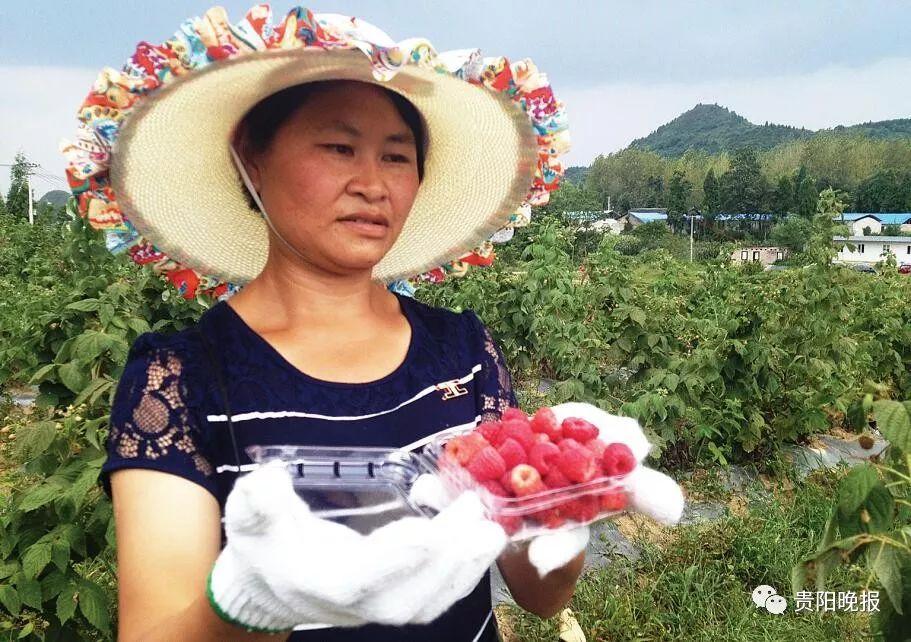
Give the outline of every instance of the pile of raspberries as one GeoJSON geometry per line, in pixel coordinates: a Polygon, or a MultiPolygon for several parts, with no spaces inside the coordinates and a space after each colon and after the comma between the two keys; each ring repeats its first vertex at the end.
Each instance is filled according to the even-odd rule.
{"type": "MultiPolygon", "coordinates": [[[[606,477],[621,477],[632,471],[638,463],[628,445],[621,443],[606,444],[598,438],[599,430],[595,425],[581,418],[569,417],[559,423],[551,407],[542,407],[530,418],[518,408],[509,408],[503,413],[500,421],[484,422],[470,433],[453,438],[446,443],[441,460],[441,466],[455,464],[467,470],[478,484],[497,497],[533,500],[536,496],[547,497],[549,491],[570,487],[606,477]]],[[[592,522],[603,512],[615,512],[625,509],[628,497],[621,487],[610,487],[590,493],[568,498],[557,506],[531,512],[525,517],[548,528],[558,528],[569,520],[584,523],[592,522]]],[[[524,525],[522,517],[514,514],[493,516],[509,534],[515,533],[524,525]]]]}

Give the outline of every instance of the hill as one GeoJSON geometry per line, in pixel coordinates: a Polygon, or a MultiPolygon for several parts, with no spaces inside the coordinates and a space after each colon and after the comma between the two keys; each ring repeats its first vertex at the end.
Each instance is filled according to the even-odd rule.
{"type": "Polygon", "coordinates": [[[71,194],[67,191],[61,190],[51,190],[43,195],[37,202],[40,203],[48,203],[56,207],[67,205],[66,203],[71,194]]]}
{"type": "Polygon", "coordinates": [[[768,123],[757,125],[727,108],[717,105],[699,104],[671,121],[663,125],[647,136],[633,141],[629,147],[652,150],[665,157],[678,157],[691,148],[714,154],[747,146],[761,150],[771,148],[779,144],[793,140],[810,138],[824,132],[833,132],[841,134],[862,134],[872,138],[911,138],[911,119],[899,119],[866,123],[850,126],[838,126],[834,128],[815,131],[803,128],[768,123]]]}

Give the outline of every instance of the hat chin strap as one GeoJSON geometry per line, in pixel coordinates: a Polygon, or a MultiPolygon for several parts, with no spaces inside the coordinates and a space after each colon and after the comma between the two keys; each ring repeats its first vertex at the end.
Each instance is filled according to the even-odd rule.
{"type": "Polygon", "coordinates": [[[305,261],[307,260],[304,256],[291,245],[279,232],[276,228],[268,215],[259,195],[252,182],[242,162],[233,145],[229,143],[229,148],[233,160],[247,189],[266,221],[269,227],[272,231],[287,247],[293,254],[305,261]]]}

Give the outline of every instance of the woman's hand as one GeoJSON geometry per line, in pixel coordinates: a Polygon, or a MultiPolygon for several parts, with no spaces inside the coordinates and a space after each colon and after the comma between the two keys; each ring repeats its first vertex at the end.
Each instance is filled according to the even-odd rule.
{"type": "Polygon", "coordinates": [[[471,591],[506,545],[506,534],[500,526],[484,517],[483,505],[473,492],[461,495],[434,518],[407,517],[386,525],[365,536],[341,524],[317,518],[296,494],[284,464],[265,466],[237,480],[225,507],[225,526],[228,542],[210,573],[208,594],[214,609],[226,620],[252,630],[271,631],[288,630],[299,624],[355,626],[369,622],[397,625],[430,622],[471,591]]]}

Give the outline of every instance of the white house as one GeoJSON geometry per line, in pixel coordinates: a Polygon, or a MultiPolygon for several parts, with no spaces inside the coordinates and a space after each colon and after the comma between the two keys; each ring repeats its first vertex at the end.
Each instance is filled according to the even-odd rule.
{"type": "Polygon", "coordinates": [[[871,234],[881,234],[884,225],[899,225],[901,232],[911,232],[911,213],[855,213],[846,213],[841,217],[836,217],[836,220],[843,218],[846,224],[850,225],[852,235],[856,236],[860,236],[864,235],[864,229],[869,228],[871,234]]]}
{"type": "Polygon", "coordinates": [[[834,261],[846,263],[874,263],[886,259],[886,253],[894,254],[897,264],[911,264],[911,236],[873,236],[853,235],[849,237],[833,237],[834,242],[841,247],[834,261]],[[852,243],[855,247],[854,251],[850,250],[845,243],[852,243]]]}

